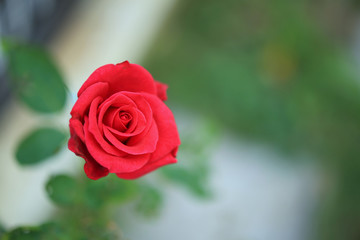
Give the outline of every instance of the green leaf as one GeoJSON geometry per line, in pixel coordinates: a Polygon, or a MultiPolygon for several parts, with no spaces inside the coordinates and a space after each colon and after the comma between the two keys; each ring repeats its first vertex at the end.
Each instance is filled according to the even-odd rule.
{"type": "Polygon", "coordinates": [[[43,239],[45,240],[49,239],[56,240],[65,240],[69,239],[68,233],[65,230],[59,223],[55,222],[49,222],[42,224],[40,227],[41,231],[43,234],[43,239]]]}
{"type": "Polygon", "coordinates": [[[6,232],[6,230],[4,226],[0,223],[0,240],[1,238],[6,232]]]}
{"type": "Polygon", "coordinates": [[[18,147],[16,151],[16,158],[18,162],[22,165],[29,165],[41,162],[42,161],[58,152],[64,143],[66,139],[66,135],[62,132],[58,130],[51,128],[40,128],[33,131],[22,140],[18,147]]]}
{"type": "Polygon", "coordinates": [[[9,232],[6,239],[11,240],[37,240],[41,239],[42,235],[40,228],[36,227],[19,227],[9,232]]]}
{"type": "Polygon", "coordinates": [[[85,201],[89,207],[93,208],[97,208],[102,205],[108,203],[113,203],[120,204],[129,200],[133,198],[138,192],[138,187],[136,182],[132,181],[128,181],[120,179],[115,176],[109,176],[106,178],[100,179],[96,181],[86,181],[86,194],[85,201]]]}
{"type": "Polygon", "coordinates": [[[142,184],[140,192],[141,191],[139,200],[136,205],[136,209],[139,213],[143,214],[146,217],[150,217],[158,214],[161,206],[163,202],[163,196],[159,190],[151,186],[147,185],[143,185],[142,184]]]}
{"type": "Polygon", "coordinates": [[[20,44],[7,40],[2,40],[2,44],[8,59],[8,64],[10,76],[15,90],[20,100],[33,110],[43,113],[50,113],[58,111],[64,107],[66,99],[66,88],[59,70],[51,57],[46,50],[38,46],[20,44]]]}
{"type": "Polygon", "coordinates": [[[78,200],[81,193],[78,191],[75,179],[69,176],[65,175],[57,175],[50,178],[46,185],[46,191],[48,195],[48,196],[52,201],[60,206],[71,206],[77,203],[78,200]]]}
{"type": "Polygon", "coordinates": [[[4,236],[4,238],[0,238],[2,240],[46,240],[50,239],[55,240],[65,240],[69,239],[70,236],[66,235],[66,233],[61,227],[56,224],[52,222],[50,223],[46,223],[40,226],[33,227],[35,226],[28,227],[28,226],[24,227],[24,226],[16,228],[4,236]]]}
{"type": "Polygon", "coordinates": [[[211,194],[206,185],[207,177],[207,173],[208,175],[207,169],[201,166],[198,166],[192,170],[177,166],[165,166],[161,171],[163,175],[169,180],[184,186],[191,192],[197,196],[204,198],[210,197],[211,194]]]}

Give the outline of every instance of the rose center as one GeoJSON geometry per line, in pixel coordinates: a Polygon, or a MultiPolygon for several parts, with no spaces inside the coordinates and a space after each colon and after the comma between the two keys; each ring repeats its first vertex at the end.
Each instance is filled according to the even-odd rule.
{"type": "Polygon", "coordinates": [[[120,115],[120,118],[125,121],[130,119],[130,118],[129,114],[125,113],[124,113],[120,115]]]}
{"type": "Polygon", "coordinates": [[[119,111],[119,117],[123,124],[127,127],[129,126],[127,126],[132,119],[132,117],[129,113],[121,111],[120,113],[119,111]]]}

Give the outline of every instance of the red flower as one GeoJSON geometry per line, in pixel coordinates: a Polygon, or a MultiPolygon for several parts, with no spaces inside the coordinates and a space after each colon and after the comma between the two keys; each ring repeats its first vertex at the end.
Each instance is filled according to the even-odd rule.
{"type": "Polygon", "coordinates": [[[175,158],[180,141],[175,121],[172,112],[163,102],[167,99],[166,92],[167,86],[154,80],[149,72],[142,67],[126,61],[116,65],[109,64],[99,68],[87,79],[78,92],[78,99],[71,110],[70,129],[71,137],[68,143],[69,149],[86,160],[84,169],[87,176],[95,180],[115,172],[119,178],[128,179],[135,179],[164,165],[177,162],[175,158]]]}

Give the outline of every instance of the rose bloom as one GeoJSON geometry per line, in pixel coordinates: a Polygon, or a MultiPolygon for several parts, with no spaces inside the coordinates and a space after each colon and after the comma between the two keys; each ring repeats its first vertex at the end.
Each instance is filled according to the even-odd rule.
{"type": "Polygon", "coordinates": [[[173,114],[163,101],[167,99],[166,93],[167,85],[155,81],[149,72],[142,67],[126,61],[117,65],[110,64],[100,67],[92,73],[79,90],[78,99],[72,109],[69,124],[71,136],[68,143],[69,149],[79,156],[85,159],[84,171],[89,178],[95,180],[114,172],[119,178],[128,179],[134,179],[142,176],[164,165],[176,163],[176,155],[180,141],[173,114]]]}

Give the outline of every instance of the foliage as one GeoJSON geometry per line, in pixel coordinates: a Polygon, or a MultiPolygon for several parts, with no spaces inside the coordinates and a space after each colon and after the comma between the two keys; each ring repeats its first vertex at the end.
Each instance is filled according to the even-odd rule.
{"type": "Polygon", "coordinates": [[[42,113],[51,113],[59,111],[64,107],[66,98],[65,85],[59,70],[49,54],[42,47],[19,43],[12,40],[6,39],[2,39],[2,46],[7,57],[8,63],[8,67],[14,91],[16,92],[20,100],[33,110],[42,113]]]}
{"type": "Polygon", "coordinates": [[[57,153],[61,148],[64,144],[66,139],[66,134],[56,129],[50,128],[40,128],[33,131],[24,138],[20,143],[16,151],[16,158],[18,162],[22,165],[31,165],[43,161],[57,153]]]}
{"type": "Polygon", "coordinates": [[[1,240],[2,235],[5,234],[6,231],[4,226],[0,223],[0,238],[1,240]]]}
{"type": "Polygon", "coordinates": [[[135,208],[137,212],[147,217],[153,216],[158,214],[161,206],[163,202],[163,197],[162,192],[158,189],[149,185],[144,185],[140,186],[139,190],[139,197],[136,203],[136,208],[135,208]]]}

